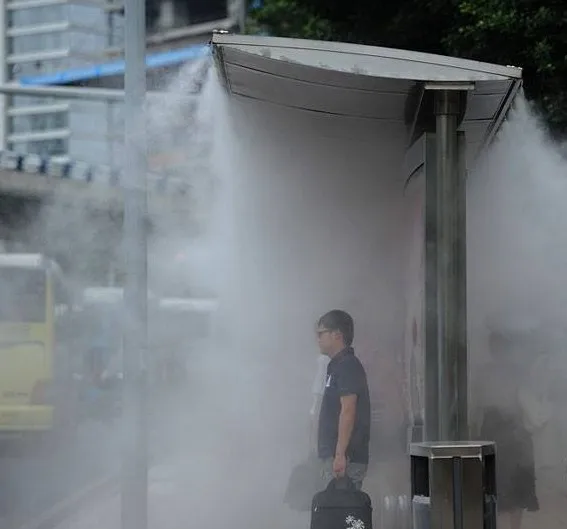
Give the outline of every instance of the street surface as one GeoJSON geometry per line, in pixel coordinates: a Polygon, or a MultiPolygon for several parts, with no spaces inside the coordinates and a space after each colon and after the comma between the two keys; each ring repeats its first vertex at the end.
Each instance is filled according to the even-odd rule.
{"type": "MultiPolygon", "coordinates": [[[[295,451],[291,445],[280,446],[277,457],[273,454],[253,453],[256,439],[247,437],[240,441],[237,425],[215,420],[209,409],[201,405],[205,392],[198,392],[199,396],[186,393],[165,396],[156,407],[150,430],[150,442],[152,457],[149,488],[149,511],[150,529],[183,529],[189,526],[234,527],[286,529],[309,526],[309,514],[291,512],[282,501],[290,470],[296,461],[291,455],[295,451]]],[[[4,458],[0,460],[1,514],[0,529],[13,529],[37,516],[87,486],[118,471],[120,467],[120,423],[113,426],[90,421],[81,427],[76,444],[45,458],[4,458]]],[[[562,469],[548,471],[538,482],[538,492],[542,508],[539,513],[526,514],[522,529],[567,529],[567,481],[562,469]]],[[[408,493],[409,470],[406,458],[402,457],[397,461],[379,461],[372,465],[364,488],[373,498],[376,525],[382,520],[381,501],[385,495],[404,495],[408,493]]],[[[95,497],[52,529],[120,529],[120,499],[117,493],[95,497]]]]}
{"type": "MultiPolygon", "coordinates": [[[[277,529],[309,528],[309,515],[291,512],[281,503],[280,486],[268,476],[259,484],[255,494],[250,480],[255,471],[250,468],[248,474],[222,475],[222,471],[215,466],[212,458],[187,458],[183,460],[156,465],[150,470],[149,497],[149,529],[183,529],[189,526],[202,527],[222,527],[228,525],[258,529],[269,527],[277,529]],[[208,477],[208,483],[199,482],[204,471],[208,477]],[[211,470],[217,468],[217,477],[211,470]]],[[[59,524],[53,529],[120,529],[120,500],[118,494],[99,499],[59,524]]],[[[542,510],[537,513],[526,513],[521,529],[567,529],[566,495],[560,489],[541,489],[540,496],[542,510]]],[[[395,482],[402,483],[399,475],[404,464],[398,463],[380,463],[373,469],[364,487],[373,498],[375,525],[381,527],[381,506],[379,500],[383,494],[404,493],[402,489],[386,485],[379,476],[389,476],[390,485],[395,482]]],[[[396,529],[386,523],[383,529],[396,529]]],[[[502,520],[501,527],[507,529],[506,521],[502,520]]]]}
{"type": "MultiPolygon", "coordinates": [[[[75,441],[67,446],[61,446],[50,454],[17,454],[0,452],[0,529],[12,529],[30,521],[72,496],[100,481],[118,474],[121,467],[121,444],[122,434],[120,420],[106,423],[90,419],[80,425],[75,441]]],[[[175,421],[171,421],[175,414],[155,414],[156,420],[151,420],[149,439],[151,458],[159,458],[161,453],[173,453],[173,446],[176,442],[175,421]]],[[[157,408],[173,410],[175,401],[171,397],[161,401],[157,408]]]]}
{"type": "Polygon", "coordinates": [[[120,425],[114,427],[97,422],[87,422],[80,427],[76,441],[72,446],[63,446],[52,454],[39,456],[3,454],[0,458],[0,528],[10,528],[37,516],[93,482],[105,477],[119,469],[120,425]]]}

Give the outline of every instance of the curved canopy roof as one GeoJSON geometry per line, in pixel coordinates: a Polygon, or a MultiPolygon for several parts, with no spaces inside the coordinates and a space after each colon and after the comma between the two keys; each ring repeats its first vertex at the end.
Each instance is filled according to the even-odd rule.
{"type": "Polygon", "coordinates": [[[521,84],[522,69],[423,53],[351,44],[282,38],[247,36],[217,33],[213,37],[213,49],[217,65],[227,89],[234,95],[307,111],[393,123],[406,123],[408,130],[408,146],[420,131],[420,122],[427,119],[429,90],[444,88],[467,90],[467,105],[461,128],[466,132],[469,155],[473,156],[495,135],[521,84]]]}

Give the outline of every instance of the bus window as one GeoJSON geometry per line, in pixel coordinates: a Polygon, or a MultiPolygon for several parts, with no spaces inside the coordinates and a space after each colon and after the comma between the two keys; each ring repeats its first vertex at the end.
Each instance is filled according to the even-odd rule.
{"type": "Polygon", "coordinates": [[[41,323],[46,321],[46,275],[44,270],[12,267],[1,267],[0,272],[0,322],[17,323],[41,323]]]}

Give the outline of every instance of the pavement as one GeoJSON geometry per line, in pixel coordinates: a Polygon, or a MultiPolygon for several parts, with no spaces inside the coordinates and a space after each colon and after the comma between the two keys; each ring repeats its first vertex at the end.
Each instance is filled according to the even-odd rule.
{"type": "Polygon", "coordinates": [[[119,459],[119,428],[97,422],[88,421],[80,426],[77,437],[72,445],[58,447],[54,452],[47,454],[26,453],[20,454],[4,453],[0,455],[0,525],[2,529],[17,527],[27,520],[38,516],[82,488],[107,476],[117,468],[119,459]]]}
{"type": "Polygon", "coordinates": [[[560,529],[567,528],[567,475],[564,465],[560,465],[555,469],[543,469],[538,472],[537,492],[540,503],[540,511],[535,513],[525,513],[523,520],[522,529],[560,529]]]}
{"type": "MultiPolygon", "coordinates": [[[[148,495],[149,529],[186,529],[190,527],[240,527],[248,529],[297,529],[309,527],[309,513],[293,513],[282,502],[290,470],[297,463],[294,442],[281,443],[277,454],[260,452],[262,445],[275,446],[270,434],[281,440],[282,432],[256,432],[251,436],[246,436],[245,422],[231,423],[220,421],[205,410],[194,396],[162,403],[160,409],[169,411],[153,424],[152,438],[159,447],[158,463],[150,469],[148,495]],[[189,410],[189,402],[196,404],[189,410]]],[[[537,513],[526,513],[522,529],[567,529],[567,475],[564,468],[544,470],[538,477],[538,494],[542,509],[537,513]]],[[[62,519],[48,525],[27,525],[28,529],[120,529],[121,508],[119,492],[109,487],[108,494],[98,494],[62,519]]],[[[384,496],[408,495],[409,464],[405,456],[396,460],[377,462],[370,469],[364,488],[373,498],[376,527],[384,519],[381,507],[384,496]]],[[[104,464],[95,458],[90,464],[106,472],[113,466],[117,469],[116,437],[107,433],[106,446],[97,452],[105,455],[104,464]]],[[[101,432],[83,433],[89,441],[81,453],[85,457],[85,450],[94,450],[92,442],[100,444],[101,432]]],[[[39,476],[41,495],[47,495],[51,463],[47,478],[39,476]]],[[[61,479],[66,485],[61,490],[70,490],[70,479],[61,479]]],[[[23,497],[26,502],[31,496],[29,487],[23,497]]],[[[38,478],[37,468],[29,470],[38,478]]],[[[507,529],[509,525],[500,523],[500,528],[507,529]]],[[[395,529],[385,524],[382,529],[395,529]]],[[[32,483],[28,477],[26,486],[32,483]]]]}
{"type": "MultiPolygon", "coordinates": [[[[232,526],[241,527],[286,529],[308,525],[308,515],[291,512],[283,504],[278,490],[276,494],[274,488],[259,486],[258,492],[263,498],[256,498],[250,486],[239,487],[238,483],[244,480],[244,476],[236,476],[221,487],[221,480],[209,476],[210,483],[203,485],[202,481],[194,479],[195,471],[194,462],[186,461],[182,463],[178,461],[174,464],[164,464],[153,467],[150,472],[150,481],[148,491],[148,507],[149,527],[157,529],[178,529],[190,527],[225,527],[232,526]],[[269,500],[266,488],[270,489],[269,500]]],[[[117,493],[102,498],[56,525],[51,529],[120,529],[120,497],[117,493]]]]}
{"type": "MultiPolygon", "coordinates": [[[[189,527],[245,527],[249,529],[263,529],[267,527],[278,529],[309,528],[309,514],[291,512],[281,501],[285,481],[265,479],[257,482],[255,476],[260,476],[260,469],[247,468],[246,472],[229,475],[212,458],[187,456],[182,459],[178,452],[169,461],[155,466],[150,470],[148,495],[149,529],[185,529],[189,527]]],[[[120,497],[115,489],[112,493],[102,496],[49,529],[120,529],[120,497]]],[[[539,493],[541,509],[538,513],[525,513],[522,529],[567,529],[567,489],[558,490],[556,482],[552,484],[548,474],[546,478],[547,485],[540,485],[539,493]]],[[[382,527],[377,520],[385,520],[380,511],[381,502],[378,498],[406,493],[407,473],[407,464],[401,461],[377,464],[370,471],[364,488],[373,498],[376,525],[382,527]]],[[[503,529],[507,529],[507,523],[503,519],[499,525],[503,529]]],[[[391,529],[385,524],[383,529],[391,529]]]]}
{"type": "Polygon", "coordinates": [[[562,495],[555,494],[546,497],[540,498],[540,504],[541,510],[536,513],[525,513],[523,518],[522,529],[560,529],[567,528],[567,498],[562,495]]]}
{"type": "MultiPolygon", "coordinates": [[[[120,422],[103,422],[95,420],[88,420],[80,424],[76,438],[68,444],[59,446],[51,453],[0,451],[0,529],[8,529],[24,527],[28,524],[38,523],[48,514],[58,511],[73,510],[71,503],[77,504],[80,497],[87,495],[89,490],[101,488],[101,484],[118,476],[120,469],[122,431],[120,422]]],[[[173,452],[174,446],[164,443],[164,439],[172,439],[172,442],[179,437],[169,433],[176,426],[169,421],[170,416],[161,416],[154,422],[150,436],[150,451],[153,458],[160,452],[173,452]]]]}

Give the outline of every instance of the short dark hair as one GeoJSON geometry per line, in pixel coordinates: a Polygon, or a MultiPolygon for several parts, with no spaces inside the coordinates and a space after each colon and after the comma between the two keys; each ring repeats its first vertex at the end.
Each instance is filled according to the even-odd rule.
{"type": "Polygon", "coordinates": [[[339,331],[343,336],[344,342],[346,346],[351,346],[354,338],[354,325],[353,318],[345,311],[335,309],[328,312],[321,317],[318,322],[318,326],[333,331],[339,331]]]}

